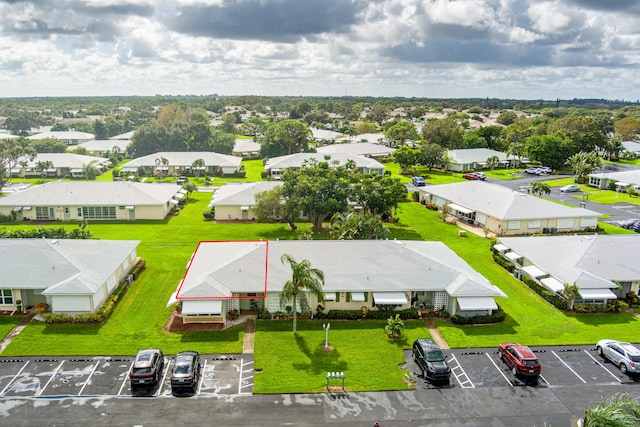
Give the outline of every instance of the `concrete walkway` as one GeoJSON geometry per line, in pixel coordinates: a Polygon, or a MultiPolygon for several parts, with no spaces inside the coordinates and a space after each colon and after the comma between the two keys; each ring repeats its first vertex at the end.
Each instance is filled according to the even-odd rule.
{"type": "Polygon", "coordinates": [[[243,354],[253,354],[254,350],[255,334],[255,327],[257,316],[253,315],[247,315],[245,321],[245,327],[243,345],[243,354]]]}
{"type": "Polygon", "coordinates": [[[428,329],[434,341],[440,348],[444,349],[448,349],[450,348],[437,327],[436,326],[433,319],[429,316],[423,318],[424,322],[428,329]]]}
{"type": "Polygon", "coordinates": [[[1,354],[17,335],[19,335],[29,322],[31,321],[35,314],[35,312],[32,312],[24,318],[0,341],[0,352],[1,354]]]}

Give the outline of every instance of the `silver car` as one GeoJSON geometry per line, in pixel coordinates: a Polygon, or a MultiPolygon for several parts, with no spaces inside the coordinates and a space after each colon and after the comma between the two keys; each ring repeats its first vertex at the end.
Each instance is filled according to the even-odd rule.
{"type": "Polygon", "coordinates": [[[610,361],[615,365],[619,367],[620,371],[624,374],[635,374],[640,373],[640,349],[627,342],[621,342],[609,339],[604,339],[597,342],[596,349],[598,355],[610,361]]]}

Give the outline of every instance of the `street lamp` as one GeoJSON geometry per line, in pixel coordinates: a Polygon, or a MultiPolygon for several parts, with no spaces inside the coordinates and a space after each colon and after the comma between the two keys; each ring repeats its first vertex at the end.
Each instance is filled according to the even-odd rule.
{"type": "Polygon", "coordinates": [[[330,327],[330,323],[326,323],[328,324],[323,324],[323,330],[325,330],[325,348],[328,348],[328,334],[330,327]]]}

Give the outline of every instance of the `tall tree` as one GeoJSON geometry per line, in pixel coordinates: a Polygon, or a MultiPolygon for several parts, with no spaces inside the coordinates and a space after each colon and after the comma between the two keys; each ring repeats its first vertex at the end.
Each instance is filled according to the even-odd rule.
{"type": "Polygon", "coordinates": [[[497,166],[501,165],[500,164],[500,161],[498,157],[499,156],[493,155],[495,156],[490,156],[490,157],[486,159],[486,166],[488,166],[492,172],[497,166]]]}
{"type": "Polygon", "coordinates": [[[256,142],[258,138],[258,134],[263,130],[264,124],[262,120],[258,117],[252,117],[252,118],[242,123],[241,128],[241,132],[245,135],[250,135],[253,137],[253,141],[256,142]]]}
{"type": "Polygon", "coordinates": [[[201,158],[197,158],[199,159],[194,160],[191,165],[192,170],[194,173],[196,178],[200,178],[199,177],[202,171],[205,166],[205,161],[201,158]]]}
{"type": "Polygon", "coordinates": [[[530,192],[536,196],[539,197],[550,194],[551,190],[550,186],[547,183],[539,181],[535,181],[530,183],[530,192]]]}
{"type": "Polygon", "coordinates": [[[629,116],[619,120],[615,121],[614,126],[615,131],[615,135],[619,137],[622,141],[626,141],[633,140],[637,139],[640,134],[640,118],[634,117],[629,116]]]}
{"type": "Polygon", "coordinates": [[[350,212],[346,214],[341,212],[333,215],[331,219],[332,229],[330,235],[337,240],[378,240],[388,238],[391,232],[384,224],[379,216],[374,216],[362,215],[355,212],[350,212]]]}
{"type": "Polygon", "coordinates": [[[312,267],[310,261],[305,259],[298,263],[290,254],[283,254],[280,262],[289,264],[292,271],[292,277],[284,284],[279,296],[280,307],[284,308],[291,301],[293,320],[293,334],[296,335],[297,315],[297,304],[300,303],[301,312],[309,312],[309,307],[307,293],[315,295],[319,303],[324,302],[324,296],[323,289],[325,277],[322,271],[312,267]]]}
{"type": "Polygon", "coordinates": [[[93,123],[93,132],[92,132],[94,135],[96,140],[104,140],[108,139],[107,133],[107,129],[104,122],[101,120],[95,120],[93,123]]]}
{"type": "Polygon", "coordinates": [[[98,162],[98,160],[92,160],[88,163],[83,165],[83,169],[87,180],[93,180],[98,176],[101,174],[101,170],[96,166],[98,162]]]}
{"type": "Polygon", "coordinates": [[[35,166],[35,170],[41,173],[41,174],[43,181],[46,179],[48,172],[49,169],[53,169],[54,165],[52,161],[48,160],[46,161],[38,161],[35,166]]]}
{"type": "Polygon", "coordinates": [[[565,116],[549,124],[547,132],[550,134],[561,132],[573,141],[574,149],[571,154],[576,153],[581,151],[588,152],[595,150],[596,148],[604,145],[606,138],[602,132],[598,123],[592,117],[576,116],[565,116]]]}
{"type": "Polygon", "coordinates": [[[385,135],[390,141],[392,147],[401,146],[408,140],[417,140],[419,136],[414,123],[405,120],[401,120],[394,125],[390,127],[385,131],[385,135]]]}
{"type": "Polygon", "coordinates": [[[370,111],[367,115],[368,119],[380,125],[386,121],[389,117],[389,111],[387,107],[383,104],[379,102],[373,104],[370,111]]]}
{"type": "Polygon", "coordinates": [[[297,120],[286,119],[270,124],[265,131],[265,136],[262,142],[261,151],[262,157],[272,157],[308,151],[308,143],[312,136],[312,132],[306,124],[297,120]]]}
{"type": "Polygon", "coordinates": [[[7,111],[7,117],[4,123],[4,128],[9,130],[12,134],[20,136],[28,136],[32,130],[37,128],[44,123],[43,119],[36,113],[15,109],[7,111]]]}
{"type": "Polygon", "coordinates": [[[463,148],[463,134],[462,129],[453,116],[442,119],[438,119],[432,120],[423,125],[422,129],[423,137],[426,142],[438,144],[442,147],[450,150],[455,149],[463,148]]]}
{"type": "Polygon", "coordinates": [[[526,140],[525,147],[525,153],[530,160],[536,161],[554,169],[558,169],[562,167],[573,152],[574,147],[572,141],[563,134],[558,133],[553,135],[533,135],[526,140]]]}
{"type": "Polygon", "coordinates": [[[225,132],[219,129],[215,129],[212,133],[210,141],[210,150],[217,153],[221,154],[225,154],[229,155],[232,154],[235,143],[235,135],[230,133],[225,132]]]}
{"type": "Polygon", "coordinates": [[[186,130],[186,142],[188,151],[208,151],[212,134],[209,117],[205,110],[197,109],[190,111],[188,124],[186,130]]]}
{"type": "Polygon", "coordinates": [[[602,158],[598,155],[596,151],[593,151],[588,153],[582,152],[577,153],[571,156],[565,163],[570,166],[573,172],[576,176],[576,183],[586,183],[588,179],[588,175],[596,169],[602,167],[603,163],[602,158]]]}
{"type": "Polygon", "coordinates": [[[383,219],[391,217],[392,211],[396,209],[398,204],[406,199],[407,195],[407,188],[399,179],[381,175],[373,174],[357,174],[352,177],[353,182],[351,188],[351,193],[349,199],[356,202],[362,207],[365,214],[373,216],[381,216],[383,219]]]}
{"type": "Polygon", "coordinates": [[[32,161],[37,156],[37,152],[26,138],[0,139],[0,187],[4,184],[6,177],[14,167],[26,161],[32,161]]]}

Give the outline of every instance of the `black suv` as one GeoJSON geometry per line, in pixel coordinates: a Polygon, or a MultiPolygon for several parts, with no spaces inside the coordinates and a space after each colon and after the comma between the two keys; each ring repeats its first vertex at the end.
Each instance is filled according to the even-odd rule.
{"type": "Polygon", "coordinates": [[[199,353],[194,351],[184,351],[176,355],[176,357],[170,380],[171,380],[172,394],[176,395],[185,392],[196,393],[201,369],[199,353]]]}
{"type": "Polygon", "coordinates": [[[145,349],[139,351],[136,356],[129,376],[130,377],[131,389],[133,393],[140,388],[146,388],[155,387],[160,381],[163,375],[164,359],[162,351],[158,349],[145,349]]]}
{"type": "Polygon", "coordinates": [[[413,358],[422,371],[423,376],[430,381],[435,382],[449,383],[451,370],[446,361],[444,355],[441,350],[432,339],[425,338],[416,340],[413,344],[412,353],[413,358]]]}

